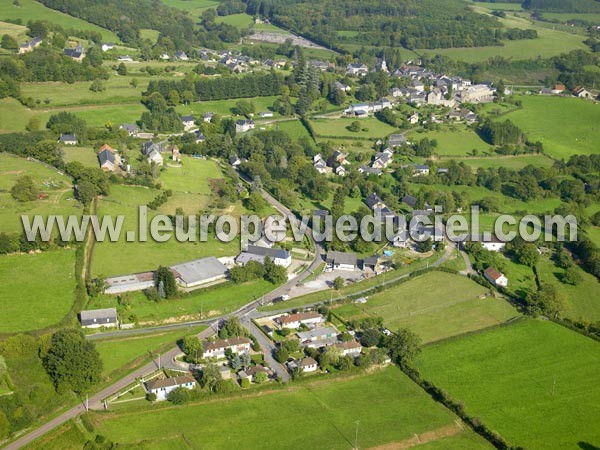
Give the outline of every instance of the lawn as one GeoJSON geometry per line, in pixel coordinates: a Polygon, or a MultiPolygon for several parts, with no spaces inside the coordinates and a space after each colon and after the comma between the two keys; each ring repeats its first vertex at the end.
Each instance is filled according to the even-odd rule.
{"type": "Polygon", "coordinates": [[[425,378],[446,391],[457,401],[464,402],[467,414],[481,419],[488,427],[498,432],[513,445],[533,449],[559,448],[566,449],[591,448],[600,441],[600,411],[597,407],[600,397],[597,385],[600,368],[600,347],[597,342],[548,321],[526,319],[512,325],[485,331],[459,339],[432,345],[426,348],[415,363],[425,378]]]}
{"type": "Polygon", "coordinates": [[[217,402],[192,404],[183,408],[145,408],[135,412],[135,421],[131,420],[131,411],[95,415],[96,431],[116,442],[130,444],[146,440],[184,438],[191,448],[230,448],[232,441],[244,436],[244,449],[280,448],[346,449],[356,444],[356,422],[359,421],[358,446],[364,448],[406,440],[420,433],[454,425],[455,417],[432,400],[394,366],[376,373],[330,382],[305,383],[264,395],[235,397],[217,402]],[[235,416],[235,431],[230,427],[235,416]],[[202,417],[202,426],[198,426],[198,417],[202,417]],[[257,422],[256,417],[262,417],[263,421],[257,422]]]}
{"type": "Polygon", "coordinates": [[[557,159],[567,159],[574,154],[592,154],[598,152],[598,143],[600,139],[600,105],[593,102],[580,99],[531,95],[516,97],[523,102],[523,108],[503,116],[502,120],[509,119],[521,128],[532,141],[541,141],[544,146],[545,153],[557,159]]]}
{"type": "Polygon", "coordinates": [[[88,306],[90,309],[99,308],[118,307],[125,321],[129,321],[132,316],[145,324],[153,324],[171,320],[175,317],[179,320],[195,320],[219,316],[236,310],[248,303],[259,298],[276,287],[267,281],[260,280],[237,285],[231,282],[227,282],[212,287],[201,289],[187,296],[181,298],[156,302],[148,300],[142,292],[135,292],[121,296],[127,300],[128,307],[120,308],[116,296],[103,295],[92,300],[88,306]]]}
{"type": "Polygon", "coordinates": [[[271,129],[277,129],[286,132],[291,138],[296,140],[305,137],[311,139],[309,134],[306,128],[302,124],[299,120],[288,120],[286,121],[276,122],[272,125],[271,129]]]}
{"type": "Polygon", "coordinates": [[[432,152],[441,157],[448,157],[453,156],[458,157],[470,155],[474,149],[480,154],[492,152],[492,147],[480,138],[476,132],[464,125],[454,125],[456,126],[446,127],[439,131],[432,131],[424,133],[410,133],[407,137],[410,141],[415,142],[425,138],[438,141],[438,145],[432,152]]]}
{"type": "MultiPolygon", "coordinates": [[[[210,235],[207,242],[178,242],[174,234],[167,242],[156,242],[148,232],[147,242],[139,241],[137,234],[134,242],[126,242],[126,231],[135,231],[139,230],[138,217],[138,206],[147,204],[157,196],[160,191],[134,186],[113,185],[109,196],[99,201],[98,213],[100,217],[107,215],[114,217],[124,215],[123,228],[119,241],[113,242],[106,241],[97,243],[94,248],[92,271],[95,276],[110,276],[154,270],[160,265],[170,265],[208,256],[231,256],[239,253],[239,243],[235,239],[230,243],[222,242],[210,235]]],[[[188,213],[204,211],[208,204],[208,196],[201,194],[182,194],[176,193],[157,211],[148,210],[148,224],[157,213],[174,214],[177,207],[181,207],[188,213]]]]}
{"type": "Polygon", "coordinates": [[[168,345],[174,346],[178,340],[189,334],[196,334],[202,331],[206,327],[194,327],[189,329],[154,333],[145,335],[137,335],[115,339],[101,340],[94,341],[103,362],[103,375],[108,376],[113,372],[127,365],[131,367],[136,360],[145,360],[155,355],[157,351],[168,345]]]}
{"type": "Polygon", "coordinates": [[[0,19],[11,19],[9,20],[21,19],[25,25],[29,20],[44,20],[52,23],[56,23],[66,29],[87,30],[101,33],[104,41],[111,42],[119,42],[117,35],[106,29],[77,18],[46,7],[40,3],[32,0],[19,0],[19,6],[16,6],[8,0],[2,1],[2,10],[0,13],[0,19]]]}
{"type": "Polygon", "coordinates": [[[596,323],[600,323],[600,298],[591,293],[598,292],[598,281],[594,276],[575,266],[582,279],[580,283],[574,286],[562,283],[561,278],[565,270],[558,267],[547,257],[542,257],[539,263],[536,267],[540,278],[542,282],[548,282],[554,284],[557,288],[566,298],[566,307],[563,315],[573,320],[596,323]]]}
{"type": "Polygon", "coordinates": [[[75,249],[62,249],[35,254],[11,255],[0,255],[0,285],[4,291],[0,298],[0,309],[4,318],[0,326],[0,333],[13,333],[39,329],[55,324],[61,320],[69,311],[73,303],[75,283],[74,273],[75,249]]]}
{"type": "Polygon", "coordinates": [[[362,317],[383,317],[385,326],[390,329],[409,328],[422,338],[423,342],[429,342],[499,324],[517,316],[517,312],[505,301],[495,298],[481,298],[488,290],[465,277],[442,272],[432,272],[390,288],[382,292],[369,296],[366,304],[350,305],[352,309],[348,311],[340,308],[340,315],[347,320],[362,317]]]}
{"type": "Polygon", "coordinates": [[[212,160],[196,159],[188,156],[184,156],[181,167],[167,167],[166,170],[161,172],[160,177],[164,189],[170,189],[174,191],[201,194],[208,196],[210,195],[210,186],[208,182],[209,179],[221,179],[222,175],[216,163],[212,160]]]}
{"type": "Polygon", "coordinates": [[[382,139],[388,135],[399,131],[393,127],[380,121],[373,117],[361,119],[346,118],[328,119],[311,119],[310,121],[315,131],[316,135],[322,138],[326,137],[330,137],[370,139],[382,139]],[[347,129],[353,122],[357,122],[361,124],[361,131],[357,132],[352,132],[347,129]]]}

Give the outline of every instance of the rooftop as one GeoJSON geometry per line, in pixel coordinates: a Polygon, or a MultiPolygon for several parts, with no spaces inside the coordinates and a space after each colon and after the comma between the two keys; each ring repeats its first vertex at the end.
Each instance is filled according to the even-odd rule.
{"type": "Polygon", "coordinates": [[[227,268],[214,256],[207,257],[176,265],[170,267],[176,277],[181,279],[184,283],[188,284],[201,282],[219,276],[225,275],[227,268]]]}

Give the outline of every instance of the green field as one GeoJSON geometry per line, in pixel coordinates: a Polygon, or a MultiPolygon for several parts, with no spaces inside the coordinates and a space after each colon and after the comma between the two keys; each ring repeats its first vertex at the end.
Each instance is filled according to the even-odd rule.
{"type": "MultiPolygon", "coordinates": [[[[127,321],[132,314],[141,322],[148,324],[160,323],[166,320],[171,322],[174,317],[180,320],[194,320],[219,316],[235,311],[244,305],[259,298],[276,287],[272,284],[263,280],[259,280],[237,285],[227,282],[208,288],[201,289],[187,296],[181,298],[156,302],[148,300],[142,292],[135,292],[124,295],[130,305],[122,309],[122,315],[127,321]]],[[[116,296],[103,295],[90,301],[89,308],[98,308],[119,307],[116,296]]]]}
{"type": "Polygon", "coordinates": [[[475,169],[480,167],[486,169],[493,167],[495,168],[504,167],[513,170],[519,170],[529,165],[533,165],[537,167],[550,167],[555,163],[552,159],[543,155],[535,155],[533,156],[528,155],[509,157],[495,156],[476,158],[461,158],[463,159],[448,157],[440,159],[448,161],[454,159],[465,163],[475,169]]]}
{"type": "Polygon", "coordinates": [[[478,134],[464,125],[455,125],[450,127],[446,127],[442,130],[423,133],[410,133],[407,137],[410,141],[415,142],[425,138],[433,139],[437,140],[438,145],[432,152],[441,157],[449,157],[453,156],[458,157],[470,155],[473,150],[476,150],[479,154],[484,153],[493,153],[492,147],[480,138],[478,134]]]}
{"type": "Polygon", "coordinates": [[[26,40],[27,28],[23,25],[19,25],[6,22],[0,22],[0,35],[8,34],[8,35],[13,37],[19,41],[19,43],[26,40]]]}
{"type": "MultiPolygon", "coordinates": [[[[233,114],[232,110],[240,99],[232,99],[228,100],[200,101],[185,105],[180,105],[176,107],[177,112],[183,115],[186,114],[190,114],[195,116],[200,119],[207,112],[211,112],[225,116],[229,116],[233,114]]],[[[249,100],[254,103],[256,112],[256,118],[258,118],[258,113],[269,110],[278,96],[267,96],[265,97],[256,97],[246,100],[249,100]]],[[[274,114],[275,118],[278,114],[274,114]]]]}
{"type": "Polygon", "coordinates": [[[97,105],[127,102],[127,103],[136,102],[141,99],[141,93],[147,88],[148,78],[114,75],[102,82],[106,90],[99,92],[90,91],[90,82],[86,81],[69,84],[58,82],[21,83],[21,91],[24,98],[30,97],[41,102],[40,108],[63,106],[97,105]],[[134,88],[130,83],[135,78],[138,82],[138,86],[134,88]]]}
{"type": "Polygon", "coordinates": [[[59,25],[67,29],[89,30],[101,33],[105,41],[110,42],[119,42],[117,35],[108,30],[74,17],[49,8],[33,0],[19,0],[19,6],[15,6],[11,0],[2,0],[0,3],[1,6],[0,19],[11,19],[9,20],[21,19],[25,25],[29,20],[45,20],[59,25]]]}
{"type": "Polygon", "coordinates": [[[51,115],[63,111],[71,112],[87,121],[88,126],[104,127],[108,124],[118,125],[122,123],[135,123],[146,109],[140,102],[104,105],[94,105],[76,106],[44,109],[43,107],[39,109],[33,110],[27,108],[14,99],[10,98],[0,100],[0,133],[19,131],[25,131],[25,128],[32,117],[37,117],[41,120],[41,125],[44,126],[51,115]]]}
{"type": "Polygon", "coordinates": [[[166,346],[174,346],[178,340],[189,334],[196,334],[202,331],[206,327],[190,327],[190,329],[185,329],[173,331],[168,331],[142,335],[137,335],[121,338],[94,341],[103,362],[103,373],[106,377],[113,372],[126,366],[133,366],[136,361],[146,360],[154,356],[156,352],[166,346]]]}
{"type": "Polygon", "coordinates": [[[182,160],[181,167],[167,167],[165,171],[161,172],[160,178],[164,189],[170,189],[174,191],[201,194],[208,196],[210,195],[210,187],[207,180],[212,179],[221,179],[222,175],[216,163],[211,160],[205,160],[184,156],[182,160]]]}
{"type": "Polygon", "coordinates": [[[174,7],[182,10],[187,11],[193,16],[197,16],[199,17],[204,10],[210,8],[216,8],[218,5],[218,1],[210,0],[160,0],[168,6],[174,7]]]}
{"type": "MultiPolygon", "coordinates": [[[[360,420],[358,442],[360,449],[388,443],[394,443],[409,439],[415,434],[454,425],[455,417],[435,403],[394,366],[379,372],[347,380],[341,379],[334,383],[320,382],[302,385],[264,395],[234,398],[217,402],[195,404],[182,408],[145,408],[136,412],[136,421],[130,420],[131,411],[95,415],[93,419],[98,433],[120,443],[135,443],[144,440],[168,440],[173,443],[182,437],[193,448],[228,448],[235,436],[244,436],[244,449],[281,448],[346,449],[355,444],[355,421],[360,420]],[[255,420],[259,416],[268,421],[268,431],[255,420]],[[197,426],[200,414],[203,426],[197,426]],[[235,416],[235,430],[230,429],[235,416]],[[297,430],[292,435],[288,432],[292,429],[297,430]],[[259,434],[258,429],[266,430],[259,434]]],[[[485,444],[475,439],[476,449],[485,444]]]]}
{"type": "Polygon", "coordinates": [[[349,320],[365,317],[383,317],[385,326],[390,329],[409,328],[422,338],[423,342],[429,342],[499,324],[517,316],[517,312],[505,301],[493,297],[481,298],[487,292],[485,288],[463,276],[440,272],[432,272],[368,297],[367,304],[348,304],[334,310],[345,319],[349,320]]]}
{"type": "MultiPolygon", "coordinates": [[[[126,242],[126,231],[138,231],[138,206],[147,204],[157,196],[159,191],[141,187],[112,185],[110,196],[99,200],[98,215],[124,216],[123,231],[118,242],[99,242],[95,245],[93,258],[92,271],[95,276],[110,276],[154,270],[160,265],[170,265],[208,256],[231,256],[239,253],[239,243],[234,240],[228,243],[219,241],[210,235],[208,242],[177,242],[174,233],[170,240],[162,243],[153,240],[149,233],[146,243],[137,239],[133,242],[126,242]]],[[[181,207],[188,213],[202,211],[208,205],[207,196],[200,194],[176,194],[157,211],[148,210],[148,222],[158,213],[167,214],[174,214],[177,207],[181,207]]]]}
{"type": "Polygon", "coordinates": [[[30,161],[10,154],[0,153],[0,206],[0,231],[16,233],[22,230],[21,215],[26,215],[31,217],[35,215],[41,215],[45,217],[50,214],[68,215],[72,214],[81,215],[81,205],[74,199],[71,184],[71,180],[61,172],[56,169],[34,161],[30,161]],[[27,174],[33,178],[41,192],[48,194],[48,198],[21,203],[15,200],[9,192],[18,177],[27,174]]]}
{"type": "Polygon", "coordinates": [[[12,333],[40,329],[57,323],[68,313],[73,303],[75,283],[74,273],[75,249],[63,249],[35,254],[13,255],[0,255],[0,285],[4,291],[0,298],[0,309],[4,318],[0,326],[0,333],[12,333]]]}
{"type": "Polygon", "coordinates": [[[81,162],[84,166],[91,167],[98,167],[99,164],[96,150],[90,147],[63,146],[63,158],[65,162],[69,162],[76,161],[81,162]]]}
{"type": "Polygon", "coordinates": [[[218,16],[215,21],[217,23],[223,23],[234,26],[240,28],[247,28],[253,24],[253,18],[249,15],[245,13],[238,13],[240,14],[235,14],[224,16],[218,16]]]}
{"type": "Polygon", "coordinates": [[[560,277],[564,274],[564,270],[554,265],[552,261],[544,256],[536,267],[540,278],[542,282],[548,282],[554,284],[557,288],[566,298],[566,306],[563,315],[568,318],[580,321],[596,323],[600,323],[600,299],[591,293],[598,292],[598,282],[595,277],[576,266],[578,272],[582,278],[582,282],[574,286],[560,282],[560,277]]]}
{"type": "MultiPolygon", "coordinates": [[[[497,19],[506,27],[511,28],[534,29],[538,32],[538,39],[525,40],[503,41],[503,46],[495,46],[464,48],[452,48],[418,51],[418,53],[433,55],[439,54],[467,62],[476,62],[485,61],[495,56],[499,56],[516,60],[521,60],[539,57],[547,58],[578,49],[587,50],[583,43],[585,36],[571,33],[567,31],[549,28],[545,24],[538,22],[532,22],[525,18],[509,15],[505,18],[497,19]]],[[[472,7],[478,12],[489,15],[496,7],[494,3],[478,3],[472,7]]]]}
{"type": "Polygon", "coordinates": [[[398,131],[393,127],[380,121],[373,117],[361,119],[346,118],[332,119],[311,119],[310,121],[315,131],[315,134],[320,137],[332,137],[370,139],[382,139],[388,135],[398,131]],[[346,127],[350,126],[354,121],[358,121],[363,129],[367,128],[367,131],[353,132],[348,130],[346,127]]]}
{"type": "Polygon", "coordinates": [[[463,402],[469,415],[478,417],[493,430],[498,432],[513,445],[534,449],[556,448],[565,449],[591,448],[600,441],[600,411],[597,407],[600,397],[597,383],[600,370],[600,348],[596,342],[551,322],[527,319],[515,324],[482,332],[459,339],[428,346],[415,363],[425,378],[446,391],[456,400],[463,402]]]}
{"type": "Polygon", "coordinates": [[[599,152],[597,144],[600,140],[600,105],[593,102],[574,98],[564,98],[548,96],[531,96],[517,96],[523,103],[523,108],[503,116],[502,120],[508,118],[521,128],[532,141],[541,140],[546,154],[558,159],[562,158],[567,159],[574,154],[591,154],[599,152]]]}
{"type": "Polygon", "coordinates": [[[590,23],[600,24],[600,14],[588,13],[552,13],[544,12],[542,15],[544,19],[553,20],[557,20],[563,22],[567,22],[576,20],[581,21],[592,22],[590,23]]]}

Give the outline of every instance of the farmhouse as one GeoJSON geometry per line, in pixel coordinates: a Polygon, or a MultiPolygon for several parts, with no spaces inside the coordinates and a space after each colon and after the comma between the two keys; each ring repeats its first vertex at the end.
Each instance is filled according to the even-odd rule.
{"type": "Polygon", "coordinates": [[[250,351],[251,341],[249,338],[243,337],[235,337],[227,339],[223,339],[210,342],[205,342],[203,347],[204,349],[203,358],[221,358],[225,356],[225,350],[230,349],[232,353],[237,354],[246,353],[250,351]]]}
{"type": "Polygon", "coordinates": [[[158,150],[152,150],[147,156],[147,160],[149,164],[153,163],[159,166],[163,166],[164,160],[161,154],[158,150]]]}
{"type": "Polygon", "coordinates": [[[419,164],[415,164],[411,166],[413,171],[413,176],[422,176],[429,175],[430,166],[426,165],[419,164]]]}
{"type": "Polygon", "coordinates": [[[302,344],[310,348],[321,348],[326,346],[335,344],[337,341],[337,331],[332,327],[321,327],[309,331],[297,333],[298,338],[302,344]]]}
{"type": "Polygon", "coordinates": [[[351,87],[342,83],[338,81],[337,80],[334,84],[334,89],[336,89],[345,92],[349,92],[351,91],[351,87]]]}
{"type": "Polygon", "coordinates": [[[195,124],[195,120],[193,116],[181,116],[181,121],[185,131],[190,131],[194,128],[195,124]]]}
{"type": "Polygon", "coordinates": [[[495,236],[485,237],[488,238],[484,240],[484,236],[471,235],[464,238],[460,244],[461,248],[464,248],[464,245],[468,242],[480,242],[482,246],[485,250],[491,251],[498,252],[502,251],[506,246],[506,242],[501,241],[495,236]]]}
{"type": "Polygon", "coordinates": [[[188,61],[189,59],[188,55],[183,51],[177,51],[174,56],[176,60],[184,61],[188,61]]]}
{"type": "Polygon", "coordinates": [[[304,313],[300,313],[285,315],[276,318],[275,321],[281,328],[294,329],[299,328],[302,324],[306,324],[304,325],[323,323],[324,321],[323,316],[315,312],[308,312],[304,313]]]}
{"type": "Polygon", "coordinates": [[[101,46],[101,50],[104,52],[111,50],[114,48],[114,44],[110,43],[103,43],[101,46]]]}
{"type": "Polygon", "coordinates": [[[347,75],[358,76],[363,76],[367,74],[368,72],[368,67],[364,64],[357,63],[348,64],[348,65],[346,69],[346,73],[347,75]]]}
{"type": "Polygon", "coordinates": [[[593,98],[593,95],[583,87],[581,86],[577,86],[573,91],[573,93],[576,97],[581,98],[589,99],[593,98]]]}
{"type": "Polygon", "coordinates": [[[190,288],[224,279],[228,269],[214,256],[203,258],[169,267],[173,273],[178,284],[184,288],[190,288]]]}
{"type": "Polygon", "coordinates": [[[407,144],[407,140],[403,134],[393,134],[389,136],[388,141],[389,146],[393,148],[394,147],[403,146],[401,145],[407,144]]]}
{"type": "Polygon", "coordinates": [[[254,129],[255,127],[255,123],[251,120],[247,119],[245,120],[237,120],[236,123],[236,132],[240,133],[249,131],[250,129],[254,129]]]}
{"type": "Polygon", "coordinates": [[[77,144],[77,140],[75,135],[73,134],[62,134],[59,139],[60,143],[61,143],[65,145],[75,145],[77,144]]]}
{"type": "Polygon", "coordinates": [[[237,256],[236,261],[237,264],[244,265],[250,261],[256,261],[263,264],[266,257],[268,257],[272,260],[274,264],[288,268],[291,263],[291,253],[286,250],[274,248],[268,248],[252,245],[248,245],[245,251],[244,251],[237,256]]]}
{"type": "Polygon", "coordinates": [[[359,173],[364,174],[368,176],[372,175],[379,176],[383,173],[381,169],[367,166],[361,166],[357,169],[359,173]]]}
{"type": "Polygon", "coordinates": [[[107,308],[103,309],[80,311],[80,320],[82,328],[118,327],[119,323],[116,308],[107,308]]]}
{"type": "Polygon", "coordinates": [[[488,267],[484,272],[484,276],[488,281],[496,286],[503,287],[507,287],[508,283],[507,277],[502,273],[491,267],[488,267]]]}
{"type": "Polygon", "coordinates": [[[211,122],[214,115],[214,113],[212,112],[206,112],[203,116],[203,121],[209,123],[211,122]]]}
{"type": "Polygon", "coordinates": [[[196,385],[196,380],[192,377],[188,375],[181,376],[150,381],[146,383],[146,388],[148,393],[156,394],[157,400],[161,401],[166,400],[170,392],[171,392],[178,388],[193,389],[196,385]]]}
{"type": "Polygon", "coordinates": [[[346,270],[351,271],[356,269],[358,265],[358,259],[356,254],[336,251],[328,251],[326,259],[326,263],[334,270],[346,270]]]}
{"type": "Polygon", "coordinates": [[[384,208],[386,206],[384,202],[379,198],[377,194],[373,193],[372,194],[367,197],[366,197],[364,201],[368,208],[372,210],[384,208]]]}
{"type": "Polygon", "coordinates": [[[118,56],[117,60],[120,62],[133,62],[133,58],[129,55],[120,55],[122,56],[118,56]]]}
{"type": "Polygon", "coordinates": [[[103,293],[110,294],[117,294],[127,292],[138,291],[150,288],[154,286],[154,272],[145,272],[141,273],[106,278],[105,281],[106,286],[103,293]]]}
{"type": "Polygon", "coordinates": [[[333,345],[333,347],[341,350],[343,356],[349,355],[353,357],[358,357],[362,351],[362,347],[360,343],[356,341],[350,341],[338,343],[333,345]]]}

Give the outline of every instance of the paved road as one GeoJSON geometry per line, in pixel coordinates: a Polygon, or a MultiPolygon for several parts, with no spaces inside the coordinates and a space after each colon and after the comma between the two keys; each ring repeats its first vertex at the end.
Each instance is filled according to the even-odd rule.
{"type": "Polygon", "coordinates": [[[243,323],[257,340],[262,348],[265,359],[269,366],[278,376],[283,383],[288,382],[291,378],[286,368],[275,359],[273,354],[275,347],[271,339],[267,338],[256,325],[256,324],[247,318],[243,318],[243,323]]]}

